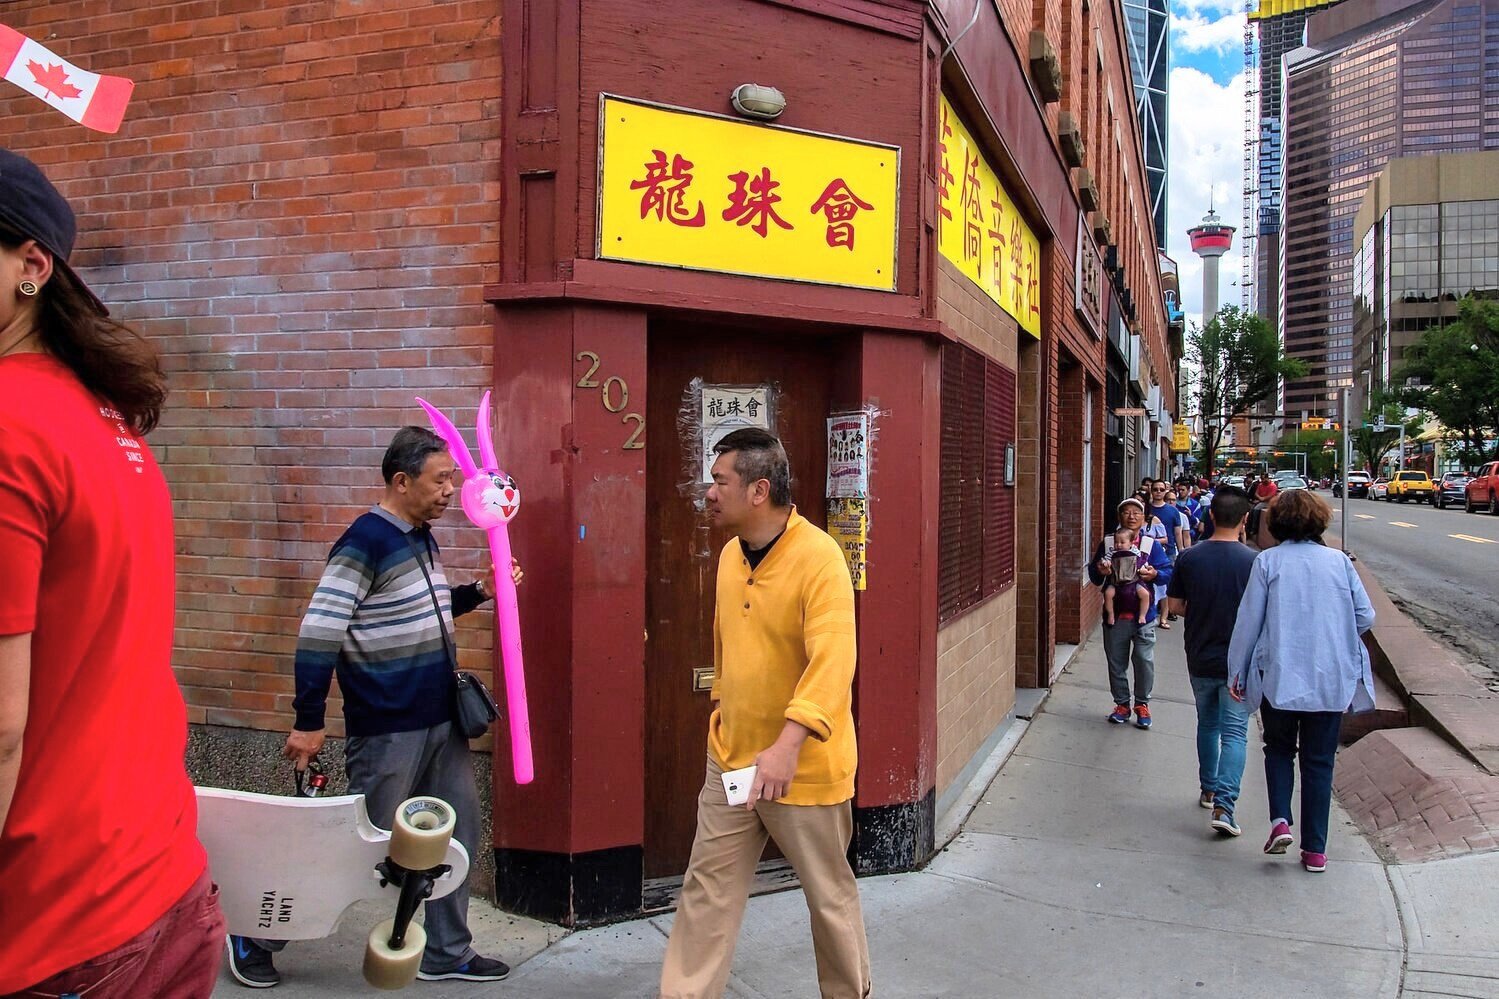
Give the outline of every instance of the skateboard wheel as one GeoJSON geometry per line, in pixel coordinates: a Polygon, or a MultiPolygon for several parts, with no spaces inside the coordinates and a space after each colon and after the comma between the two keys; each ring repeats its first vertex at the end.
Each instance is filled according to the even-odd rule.
{"type": "Polygon", "coordinates": [[[415,797],[404,802],[397,808],[389,849],[390,858],[397,865],[411,871],[426,870],[443,864],[456,823],[456,817],[452,808],[440,799],[429,797],[415,797]]]}
{"type": "Polygon", "coordinates": [[[363,975],[367,983],[378,989],[391,990],[403,989],[414,981],[419,970],[426,942],[424,927],[413,921],[408,925],[403,948],[397,949],[390,947],[390,938],[395,919],[388,919],[375,926],[369,934],[363,962],[363,975]]]}

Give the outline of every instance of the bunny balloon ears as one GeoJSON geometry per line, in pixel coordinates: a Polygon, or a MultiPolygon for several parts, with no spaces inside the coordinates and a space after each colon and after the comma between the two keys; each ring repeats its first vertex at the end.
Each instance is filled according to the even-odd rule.
{"type": "Polygon", "coordinates": [[[520,493],[515,481],[499,469],[491,437],[490,410],[490,393],[486,391],[480,403],[476,420],[476,429],[482,466],[476,466],[461,433],[445,415],[419,396],[416,400],[430,418],[437,434],[448,444],[450,452],[464,477],[460,498],[465,513],[475,525],[487,530],[508,524],[519,510],[520,493]]]}

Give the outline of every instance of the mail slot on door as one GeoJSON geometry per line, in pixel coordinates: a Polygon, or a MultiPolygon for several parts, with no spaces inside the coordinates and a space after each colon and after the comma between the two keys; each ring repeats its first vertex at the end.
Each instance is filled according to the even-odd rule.
{"type": "Polygon", "coordinates": [[[694,667],[692,672],[693,684],[692,689],[696,692],[708,692],[712,690],[714,675],[714,667],[710,665],[694,667]]]}

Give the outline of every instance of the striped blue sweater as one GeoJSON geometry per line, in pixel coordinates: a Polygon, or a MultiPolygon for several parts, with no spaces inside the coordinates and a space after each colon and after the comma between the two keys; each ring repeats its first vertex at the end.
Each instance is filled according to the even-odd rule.
{"type": "Polygon", "coordinates": [[[304,731],[322,730],[331,678],[336,670],[343,699],[347,735],[366,736],[426,728],[451,720],[454,689],[453,669],[419,557],[427,567],[451,640],[454,618],[471,610],[482,601],[474,585],[450,589],[439,559],[438,547],[427,527],[416,528],[378,506],[360,516],[336,542],[301,625],[296,652],[295,728],[304,731]]]}

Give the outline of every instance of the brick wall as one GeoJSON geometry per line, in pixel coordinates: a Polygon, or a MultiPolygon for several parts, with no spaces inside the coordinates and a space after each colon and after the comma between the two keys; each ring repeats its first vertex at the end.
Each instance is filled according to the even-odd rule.
{"type": "Polygon", "coordinates": [[[1015,705],[1016,587],[1012,587],[940,628],[938,635],[937,686],[937,767],[936,794],[940,797],[1015,705]]]}
{"type": "MultiPolygon", "coordinates": [[[[379,458],[395,428],[426,421],[411,399],[420,393],[471,427],[477,396],[491,381],[491,318],[481,287],[498,279],[499,5],[471,0],[190,0],[100,4],[75,0],[8,8],[5,21],[84,69],[130,77],[137,85],[121,131],[111,138],[87,132],[35,99],[12,89],[0,102],[9,146],[39,161],[79,213],[78,267],[116,316],[144,333],[162,352],[172,391],[162,425],[149,439],[171,485],[178,522],[178,627],[175,663],[193,721],[274,729],[288,727],[294,634],[331,543],[358,512],[380,498],[379,458]]],[[[486,560],[483,537],[453,513],[437,531],[451,575],[463,582],[486,560]]],[[[463,664],[486,672],[491,658],[492,617],[478,612],[457,629],[463,664]]]]}

